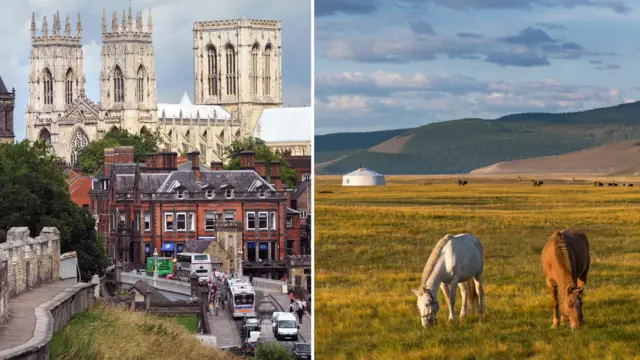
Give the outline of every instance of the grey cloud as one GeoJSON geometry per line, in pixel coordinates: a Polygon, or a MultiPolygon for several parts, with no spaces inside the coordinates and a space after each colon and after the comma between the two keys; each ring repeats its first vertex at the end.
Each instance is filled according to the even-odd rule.
{"type": "Polygon", "coordinates": [[[546,52],[556,58],[569,59],[577,59],[583,56],[591,53],[587,51],[580,45],[573,42],[569,42],[561,45],[549,45],[542,47],[546,52]]]}
{"type": "Polygon", "coordinates": [[[567,29],[567,27],[563,25],[559,24],[547,23],[538,23],[537,26],[545,28],[549,30],[563,30],[567,29]]]}
{"type": "Polygon", "coordinates": [[[369,14],[375,12],[379,9],[379,3],[375,0],[319,0],[315,2],[315,16],[319,17],[340,14],[346,14],[350,15],[361,14],[369,14]]]}
{"type": "Polygon", "coordinates": [[[456,35],[460,38],[474,38],[479,39],[483,37],[482,35],[474,33],[464,32],[460,32],[456,35]]]}
{"type": "Polygon", "coordinates": [[[510,52],[493,52],[488,54],[485,60],[487,62],[493,63],[504,66],[517,66],[524,67],[545,66],[549,66],[550,62],[546,56],[541,56],[533,52],[516,53],[510,52]]]}
{"type": "Polygon", "coordinates": [[[611,63],[606,63],[608,64],[604,64],[601,66],[596,67],[595,69],[600,70],[616,70],[620,69],[620,65],[619,64],[611,63]]]}
{"type": "Polygon", "coordinates": [[[542,30],[529,27],[520,31],[518,35],[498,38],[498,41],[503,42],[509,44],[530,46],[545,43],[551,43],[556,42],[547,34],[542,30]]]}
{"type": "Polygon", "coordinates": [[[618,0],[425,0],[428,2],[434,3],[439,5],[461,11],[466,11],[478,9],[526,9],[538,6],[541,7],[556,7],[573,8],[583,6],[587,6],[599,8],[607,8],[619,14],[627,14],[631,12],[631,8],[626,1],[618,0]]]}
{"type": "Polygon", "coordinates": [[[419,21],[417,22],[412,22],[410,25],[412,31],[417,34],[426,35],[435,35],[435,32],[433,28],[429,23],[423,21],[419,21]]]}
{"type": "Polygon", "coordinates": [[[591,65],[592,64],[597,64],[595,65],[599,64],[602,64],[602,61],[600,60],[590,60],[591,65]]]}

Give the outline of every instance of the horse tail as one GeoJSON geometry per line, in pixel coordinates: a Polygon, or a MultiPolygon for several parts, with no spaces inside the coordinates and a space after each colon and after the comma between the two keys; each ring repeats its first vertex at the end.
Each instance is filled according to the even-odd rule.
{"type": "Polygon", "coordinates": [[[479,296],[476,290],[474,278],[470,279],[466,282],[467,288],[467,304],[471,304],[468,308],[471,312],[476,313],[478,312],[479,302],[479,296]]]}

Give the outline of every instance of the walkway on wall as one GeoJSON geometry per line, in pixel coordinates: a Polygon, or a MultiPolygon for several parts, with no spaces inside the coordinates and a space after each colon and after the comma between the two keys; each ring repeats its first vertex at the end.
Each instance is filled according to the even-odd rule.
{"type": "MultiPolygon", "coordinates": [[[[10,314],[7,322],[0,324],[0,350],[4,350],[12,348],[25,343],[33,337],[36,323],[35,309],[42,304],[48,301],[69,287],[77,283],[76,279],[68,279],[66,280],[42,285],[36,288],[13,297],[9,298],[8,305],[10,314]]],[[[46,329],[41,330],[46,332],[46,329]]]]}

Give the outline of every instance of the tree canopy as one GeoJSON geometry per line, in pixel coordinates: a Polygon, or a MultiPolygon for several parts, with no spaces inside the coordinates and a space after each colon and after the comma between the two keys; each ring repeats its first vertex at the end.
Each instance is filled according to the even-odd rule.
{"type": "MultiPolygon", "coordinates": [[[[38,236],[43,227],[55,227],[60,231],[62,252],[77,251],[82,278],[87,281],[93,273],[101,273],[108,264],[103,242],[96,234],[94,218],[88,210],[79,207],[71,200],[62,169],[57,166],[57,159],[43,141],[30,144],[27,140],[14,144],[0,144],[0,233],[6,233],[11,227],[28,227],[32,237],[38,236]]],[[[0,239],[3,243],[6,239],[0,239]]]]}
{"type": "Polygon", "coordinates": [[[119,146],[133,146],[135,150],[134,155],[134,161],[139,162],[143,162],[147,154],[157,152],[161,137],[160,133],[143,132],[140,135],[132,134],[125,130],[119,130],[107,133],[104,138],[92,142],[80,151],[78,162],[85,172],[90,174],[97,175],[104,163],[104,149],[119,146]]]}
{"type": "Polygon", "coordinates": [[[295,187],[298,179],[298,175],[296,170],[290,168],[289,164],[280,153],[273,152],[266,144],[263,140],[255,138],[250,137],[240,140],[234,140],[229,146],[225,147],[225,156],[228,162],[224,169],[231,170],[235,170],[240,169],[240,153],[244,151],[251,151],[255,152],[255,160],[264,160],[266,164],[267,175],[270,176],[271,170],[271,163],[275,161],[280,161],[280,172],[282,182],[290,187],[295,187]]]}

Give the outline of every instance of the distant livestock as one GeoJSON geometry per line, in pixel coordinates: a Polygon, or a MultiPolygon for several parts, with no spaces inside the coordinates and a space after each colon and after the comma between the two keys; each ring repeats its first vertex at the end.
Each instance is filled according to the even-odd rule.
{"type": "Polygon", "coordinates": [[[594,186],[597,186],[600,187],[605,185],[601,182],[597,181],[596,181],[594,182],[594,186]]]}
{"type": "Polygon", "coordinates": [[[568,320],[572,330],[580,328],[584,321],[582,310],[582,298],[590,265],[589,244],[586,236],[583,232],[576,230],[555,231],[548,240],[542,251],[542,264],[546,282],[552,298],[553,314],[553,327],[556,328],[560,322],[560,313],[563,324],[568,320]],[[558,297],[559,293],[563,299],[561,307],[558,297]]]}
{"type": "Polygon", "coordinates": [[[460,318],[464,318],[467,313],[467,306],[470,299],[472,309],[477,310],[478,314],[482,317],[484,313],[484,297],[482,280],[483,266],[483,246],[475,236],[470,234],[460,234],[455,236],[448,234],[437,243],[432,251],[423,271],[419,288],[410,290],[418,297],[417,304],[423,328],[431,327],[435,320],[439,307],[437,299],[437,294],[439,287],[444,294],[449,307],[449,321],[455,321],[456,286],[461,289],[462,304],[460,318]],[[477,309],[473,304],[477,301],[477,309]]]}
{"type": "Polygon", "coordinates": [[[612,182],[608,183],[608,186],[618,186],[618,184],[614,182],[612,182]]]}
{"type": "Polygon", "coordinates": [[[539,187],[543,185],[543,181],[541,180],[531,180],[532,183],[534,187],[539,187]]]}
{"type": "Polygon", "coordinates": [[[458,179],[458,185],[460,186],[464,186],[468,184],[469,183],[465,180],[462,180],[458,179]]]}
{"type": "Polygon", "coordinates": [[[635,185],[632,183],[623,183],[623,186],[628,187],[632,187],[635,185]]]}

